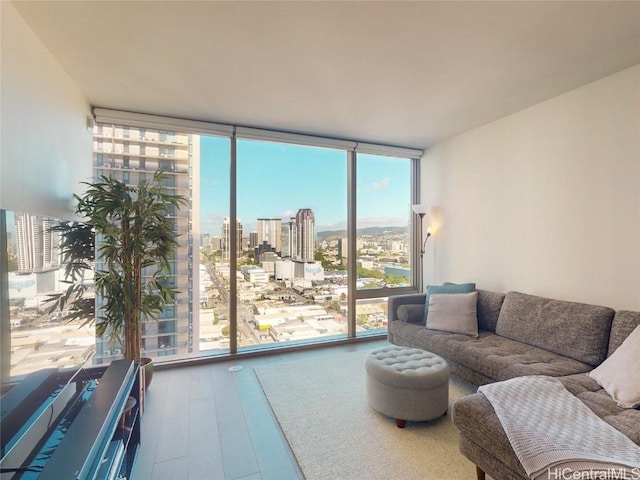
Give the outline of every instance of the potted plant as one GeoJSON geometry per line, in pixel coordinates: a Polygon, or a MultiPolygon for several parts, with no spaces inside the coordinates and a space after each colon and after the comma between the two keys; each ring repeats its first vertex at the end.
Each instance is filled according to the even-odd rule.
{"type": "MultiPolygon", "coordinates": [[[[185,198],[175,194],[161,184],[165,176],[161,170],[154,174],[153,181],[142,180],[135,186],[129,185],[117,179],[103,176],[95,183],[84,182],[88,189],[81,196],[73,195],[77,202],[76,214],[84,218],[95,230],[98,262],[94,278],[95,289],[98,300],[98,312],[95,318],[97,335],[106,337],[122,346],[124,357],[142,363],[142,324],[144,320],[157,319],[167,303],[173,303],[177,290],[166,283],[178,242],[170,216],[187,203],[185,198]]],[[[68,272],[74,281],[73,270],[79,271],[87,266],[88,252],[80,248],[83,242],[74,242],[72,237],[78,233],[71,227],[61,229],[62,258],[69,263],[68,272]]],[[[67,303],[72,303],[72,313],[77,302],[81,302],[86,287],[74,282],[56,302],[60,309],[67,303]]]]}

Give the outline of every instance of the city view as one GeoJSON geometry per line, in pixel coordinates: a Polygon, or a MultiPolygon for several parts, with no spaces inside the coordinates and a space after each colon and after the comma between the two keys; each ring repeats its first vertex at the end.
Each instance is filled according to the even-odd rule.
{"type": "MultiPolygon", "coordinates": [[[[237,140],[237,217],[236,233],[238,258],[234,267],[237,273],[236,304],[238,324],[238,343],[240,347],[347,334],[348,283],[347,278],[348,243],[347,236],[347,156],[345,151],[272,142],[237,140]],[[304,222],[299,218],[306,211],[304,222]]],[[[409,243],[411,164],[409,160],[361,154],[357,178],[356,286],[357,290],[410,285],[409,243]]],[[[230,266],[228,262],[230,245],[229,190],[223,186],[229,175],[227,139],[201,137],[200,227],[201,261],[200,286],[200,349],[226,348],[229,344],[228,331],[230,266]]],[[[356,332],[363,333],[386,328],[386,297],[356,300],[356,332]]]]}
{"type": "MultiPolygon", "coordinates": [[[[237,346],[246,348],[327,337],[344,337],[348,330],[348,298],[348,261],[346,155],[344,151],[238,139],[236,207],[237,225],[230,225],[229,139],[122,126],[99,124],[94,131],[94,174],[111,176],[134,184],[161,169],[169,174],[165,186],[190,199],[190,208],[175,213],[173,220],[179,239],[172,282],[180,292],[157,321],[146,321],[143,327],[143,353],[159,361],[229,351],[232,304],[237,318],[237,346]],[[236,276],[235,297],[231,297],[232,268],[236,276]],[[232,236],[238,241],[232,250],[232,236]]],[[[108,362],[121,356],[121,346],[95,336],[95,328],[80,321],[66,322],[64,312],[47,312],[47,297],[66,288],[55,232],[47,232],[54,219],[32,214],[7,212],[12,361],[11,375],[20,375],[42,368],[108,362]]],[[[356,287],[358,291],[410,285],[410,160],[361,155],[357,184],[356,287]]],[[[386,297],[356,298],[356,334],[386,329],[386,297]]]]}
{"type": "MultiPolygon", "coordinates": [[[[347,258],[347,242],[344,232],[318,232],[313,260],[301,260],[299,256],[284,255],[265,240],[254,245],[249,238],[263,238],[258,230],[257,235],[242,236],[242,255],[238,259],[237,282],[238,341],[241,346],[310,339],[322,336],[343,335],[348,331],[346,322],[348,292],[346,262],[347,258]]],[[[201,249],[200,350],[228,347],[228,326],[230,266],[226,259],[224,238],[204,235],[201,249]]],[[[406,286],[410,284],[410,273],[407,260],[407,228],[384,228],[372,227],[363,231],[358,237],[357,246],[359,252],[357,289],[406,286]]],[[[386,328],[386,297],[368,299],[357,302],[357,329],[364,331],[386,328]]],[[[282,225],[283,231],[291,231],[291,222],[282,225]]],[[[259,228],[265,223],[258,221],[259,228]]],[[[270,219],[275,224],[280,222],[270,219]]]]}

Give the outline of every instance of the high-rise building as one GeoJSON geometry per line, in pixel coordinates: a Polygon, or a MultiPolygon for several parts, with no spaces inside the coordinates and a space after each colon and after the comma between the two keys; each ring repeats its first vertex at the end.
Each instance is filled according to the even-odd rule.
{"type": "Polygon", "coordinates": [[[18,269],[19,272],[39,272],[54,269],[59,267],[59,233],[50,230],[53,225],[53,221],[48,217],[26,213],[18,213],[15,214],[15,222],[18,269]]]}
{"type": "MultiPolygon", "coordinates": [[[[228,260],[230,259],[231,245],[231,225],[229,217],[224,217],[223,221],[222,230],[222,243],[223,259],[228,260]]],[[[242,249],[243,227],[241,221],[237,218],[237,232],[236,236],[237,252],[242,252],[243,248],[242,249]]]]}
{"type": "Polygon", "coordinates": [[[346,262],[348,258],[348,238],[344,237],[338,240],[337,248],[338,252],[338,256],[340,259],[342,264],[346,264],[346,262]]]}
{"type": "Polygon", "coordinates": [[[257,218],[257,245],[261,245],[265,242],[269,245],[274,248],[276,252],[281,252],[281,218],[257,218]]]}
{"type": "Polygon", "coordinates": [[[305,262],[313,262],[315,259],[315,247],[316,243],[315,228],[315,219],[313,211],[310,209],[306,208],[304,209],[299,209],[296,215],[297,245],[296,252],[296,259],[305,262]]]}
{"type": "MultiPolygon", "coordinates": [[[[93,146],[94,172],[96,177],[103,175],[117,179],[135,186],[142,180],[152,180],[156,171],[163,170],[167,176],[161,183],[173,192],[186,198],[189,204],[171,214],[179,245],[176,251],[169,283],[178,290],[174,304],[166,306],[158,320],[143,323],[143,356],[158,357],[176,355],[186,355],[197,350],[197,340],[199,336],[199,305],[191,300],[198,297],[199,287],[199,270],[192,268],[194,255],[198,253],[200,240],[198,236],[193,236],[192,231],[198,231],[199,214],[195,200],[199,195],[197,182],[190,182],[190,177],[196,173],[199,167],[200,151],[200,137],[171,131],[107,124],[97,124],[94,130],[93,146]]],[[[96,361],[101,364],[103,358],[108,361],[121,353],[120,347],[104,338],[98,338],[96,361]]]]}
{"type": "Polygon", "coordinates": [[[281,230],[281,258],[293,258],[296,256],[297,244],[297,239],[296,218],[292,216],[288,222],[282,223],[281,230]]]}
{"type": "Polygon", "coordinates": [[[258,233],[257,231],[253,231],[249,233],[249,248],[251,249],[255,248],[258,244],[258,233]]]}

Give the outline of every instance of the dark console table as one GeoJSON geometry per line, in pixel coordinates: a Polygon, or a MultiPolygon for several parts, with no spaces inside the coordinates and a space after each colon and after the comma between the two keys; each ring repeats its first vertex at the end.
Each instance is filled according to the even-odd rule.
{"type": "Polygon", "coordinates": [[[141,439],[141,386],[139,366],[130,360],[117,360],[108,366],[80,370],[63,374],[55,370],[33,374],[2,397],[2,456],[0,462],[1,480],[94,480],[122,480],[131,478],[141,439]]]}

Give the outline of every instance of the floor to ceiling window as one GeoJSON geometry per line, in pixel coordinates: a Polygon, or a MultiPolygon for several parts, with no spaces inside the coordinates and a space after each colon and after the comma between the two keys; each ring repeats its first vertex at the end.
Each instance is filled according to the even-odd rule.
{"type": "MultiPolygon", "coordinates": [[[[419,152],[336,140],[216,125],[212,136],[200,121],[191,130],[189,122],[183,122],[184,128],[169,128],[170,119],[162,119],[163,128],[157,128],[159,117],[134,115],[135,122],[100,122],[96,128],[94,154],[96,174],[116,175],[131,182],[150,177],[155,168],[171,172],[164,185],[189,198],[189,208],[175,214],[176,229],[182,234],[184,248],[177,254],[172,280],[181,292],[174,305],[169,305],[158,321],[145,324],[144,353],[160,360],[231,352],[385,332],[386,324],[386,301],[389,294],[415,291],[416,279],[411,206],[417,199],[415,182],[419,152]]],[[[120,351],[99,341],[96,349],[101,357],[117,355],[120,351]]]]}
{"type": "Polygon", "coordinates": [[[243,347],[313,340],[323,337],[346,337],[348,331],[346,313],[348,291],[346,265],[339,252],[346,238],[347,216],[347,153],[343,150],[240,139],[237,143],[237,179],[236,200],[238,224],[238,251],[235,263],[237,273],[236,308],[238,323],[238,346],[243,347]]]}
{"type": "Polygon", "coordinates": [[[199,196],[194,197],[194,203],[199,210],[199,231],[193,233],[199,240],[199,258],[194,258],[193,265],[200,270],[199,299],[199,323],[198,348],[199,352],[218,353],[228,352],[230,345],[230,290],[231,274],[230,251],[230,139],[226,137],[215,137],[202,135],[200,143],[199,173],[192,182],[199,187],[199,196]]]}
{"type": "Polygon", "coordinates": [[[276,347],[286,344],[383,332],[386,327],[386,304],[389,293],[411,291],[415,283],[411,215],[415,162],[411,158],[353,153],[350,164],[348,149],[293,144],[281,141],[246,138],[236,138],[233,158],[228,138],[202,138],[199,176],[200,246],[200,351],[217,351],[276,347]],[[351,195],[355,205],[355,235],[350,243],[348,203],[351,195]],[[357,171],[355,183],[349,177],[350,167],[357,171]],[[350,273],[357,278],[352,285],[349,281],[350,273]]]}
{"type": "Polygon", "coordinates": [[[411,287],[414,279],[412,252],[411,206],[412,202],[412,164],[411,159],[367,154],[357,154],[356,205],[356,250],[357,254],[356,285],[360,297],[356,303],[356,325],[358,330],[377,331],[386,329],[387,313],[387,295],[395,289],[411,287]]]}

